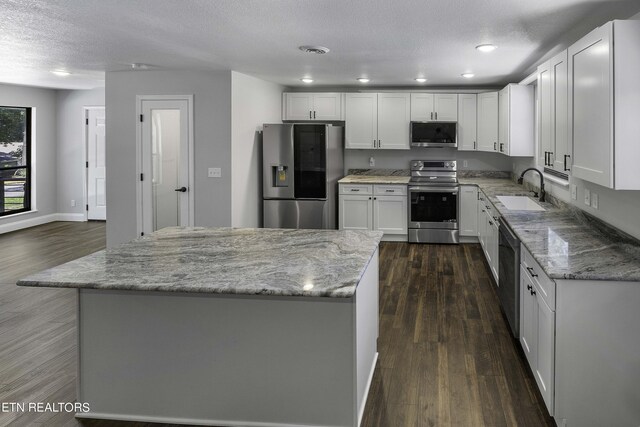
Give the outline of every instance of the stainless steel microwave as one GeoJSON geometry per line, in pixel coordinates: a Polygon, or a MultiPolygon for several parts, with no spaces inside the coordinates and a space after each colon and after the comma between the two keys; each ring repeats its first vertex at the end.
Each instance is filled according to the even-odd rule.
{"type": "Polygon", "coordinates": [[[424,122],[412,121],[410,124],[411,147],[444,147],[457,148],[457,122],[424,122]]]}

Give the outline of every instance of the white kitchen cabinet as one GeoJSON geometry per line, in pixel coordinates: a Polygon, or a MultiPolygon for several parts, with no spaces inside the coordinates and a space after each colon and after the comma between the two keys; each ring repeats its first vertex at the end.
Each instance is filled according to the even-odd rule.
{"type": "Polygon", "coordinates": [[[406,93],[380,93],[378,96],[378,149],[410,149],[410,94],[406,93]]]}
{"type": "Polygon", "coordinates": [[[640,190],[640,176],[637,172],[637,164],[640,157],[640,145],[637,140],[640,130],[640,95],[640,78],[640,20],[616,20],[607,23],[589,33],[568,49],[569,86],[569,142],[572,146],[571,173],[575,177],[613,189],[628,190],[640,190]]]}
{"type": "Polygon", "coordinates": [[[548,278],[524,246],[521,246],[522,261],[520,271],[520,329],[521,333],[520,342],[546,406],[550,414],[554,414],[555,359],[555,282],[548,278]],[[546,291],[543,286],[547,286],[546,291]]]}
{"type": "Polygon", "coordinates": [[[350,149],[410,149],[409,127],[410,117],[410,93],[346,93],[345,129],[345,148],[350,149]]]}
{"type": "Polygon", "coordinates": [[[494,152],[498,152],[498,92],[484,92],[477,95],[478,120],[477,127],[477,150],[481,151],[494,152]]]}
{"type": "Polygon", "coordinates": [[[534,134],[535,108],[533,87],[529,85],[509,84],[499,92],[499,114],[498,151],[509,156],[519,157],[534,156],[535,151],[534,134]]]}
{"type": "Polygon", "coordinates": [[[430,93],[411,93],[411,121],[458,121],[458,94],[430,93]]]}
{"type": "Polygon", "coordinates": [[[283,120],[298,120],[335,121],[344,120],[342,109],[342,98],[343,94],[339,93],[283,93],[283,120]]]}
{"type": "Polygon", "coordinates": [[[571,159],[571,149],[568,139],[568,119],[569,115],[568,104],[568,70],[567,51],[565,50],[538,67],[538,111],[539,121],[538,128],[540,144],[538,156],[538,164],[565,174],[569,172],[571,159]]]}
{"type": "Polygon", "coordinates": [[[498,252],[499,226],[497,220],[497,212],[493,206],[481,192],[478,196],[478,207],[477,211],[478,215],[478,237],[491,272],[497,284],[498,282],[498,252]]]}
{"type": "Polygon", "coordinates": [[[478,188],[473,185],[462,185],[460,188],[460,215],[459,232],[460,236],[470,236],[477,237],[478,231],[478,216],[477,212],[478,194],[478,188]]]}
{"type": "Polygon", "coordinates": [[[339,197],[339,230],[378,230],[383,232],[386,240],[406,240],[408,219],[407,200],[407,185],[362,185],[340,184],[339,197]]]}
{"type": "Polygon", "coordinates": [[[457,133],[458,151],[472,151],[476,150],[477,132],[477,94],[458,94],[458,116],[457,133]]]}

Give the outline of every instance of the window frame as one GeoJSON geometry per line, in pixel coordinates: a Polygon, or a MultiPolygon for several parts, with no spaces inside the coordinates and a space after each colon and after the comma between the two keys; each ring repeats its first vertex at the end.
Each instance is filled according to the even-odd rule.
{"type": "Polygon", "coordinates": [[[25,144],[27,152],[26,160],[26,164],[22,166],[4,167],[0,168],[0,171],[15,171],[23,169],[26,171],[25,180],[23,202],[24,207],[22,209],[10,210],[4,210],[4,199],[2,202],[2,211],[0,211],[0,219],[12,215],[32,211],[31,201],[32,202],[32,147],[32,107],[0,105],[0,108],[17,109],[25,109],[25,144]]]}

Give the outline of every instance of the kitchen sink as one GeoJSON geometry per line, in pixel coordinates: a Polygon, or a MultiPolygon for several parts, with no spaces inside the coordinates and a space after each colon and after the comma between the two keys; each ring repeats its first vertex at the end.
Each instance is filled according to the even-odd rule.
{"type": "Polygon", "coordinates": [[[529,197],[525,196],[497,196],[498,200],[509,210],[539,211],[543,211],[546,210],[529,197]]]}

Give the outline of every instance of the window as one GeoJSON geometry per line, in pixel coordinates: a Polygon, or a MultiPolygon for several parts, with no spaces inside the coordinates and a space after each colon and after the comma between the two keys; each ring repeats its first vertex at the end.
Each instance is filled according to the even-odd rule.
{"type": "Polygon", "coordinates": [[[0,106],[0,216],[8,215],[31,210],[30,196],[31,176],[31,108],[0,106]]]}

